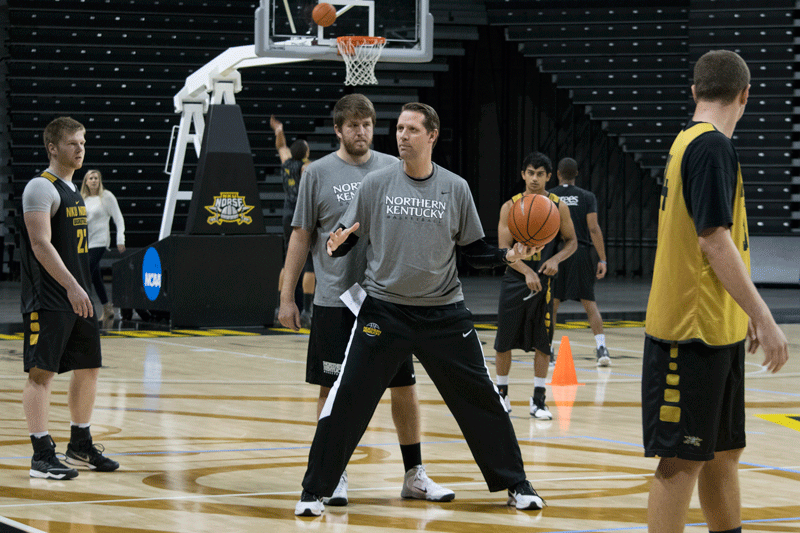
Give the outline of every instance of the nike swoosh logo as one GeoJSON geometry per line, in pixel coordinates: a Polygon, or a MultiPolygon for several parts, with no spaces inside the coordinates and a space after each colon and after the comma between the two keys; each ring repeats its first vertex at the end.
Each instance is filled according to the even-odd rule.
{"type": "Polygon", "coordinates": [[[474,330],[471,330],[467,332],[462,334],[462,337],[465,338],[474,330]]]}
{"type": "Polygon", "coordinates": [[[449,191],[441,191],[441,194],[448,194],[451,192],[449,191]]]}

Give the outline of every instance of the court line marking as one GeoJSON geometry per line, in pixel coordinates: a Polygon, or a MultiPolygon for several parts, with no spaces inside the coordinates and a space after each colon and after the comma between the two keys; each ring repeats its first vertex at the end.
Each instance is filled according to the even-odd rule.
{"type": "MultiPolygon", "coordinates": [[[[586,529],[584,530],[555,530],[541,533],[603,533],[621,531],[647,530],[648,526],[635,526],[619,528],[586,529]]],[[[800,517],[787,517],[783,518],[772,518],[745,520],[742,520],[742,524],[755,524],[762,523],[783,522],[800,520],[800,517]]],[[[698,527],[707,526],[707,523],[692,523],[688,524],[685,524],[685,527],[698,527]]]]}
{"type": "MultiPolygon", "coordinates": [[[[0,508],[23,508],[62,505],[106,504],[153,501],[173,501],[206,499],[211,500],[218,498],[223,499],[239,497],[244,498],[267,496],[299,495],[300,491],[296,489],[291,491],[244,493],[208,495],[198,494],[175,496],[150,497],[64,502],[41,502],[18,504],[0,504],[0,508]]],[[[644,473],[640,474],[625,474],[598,476],[585,476],[532,479],[537,486],[543,483],[562,483],[566,481],[597,481],[619,479],[634,479],[652,477],[654,473],[644,473]]],[[[555,531],[552,533],[573,533],[636,530],[646,529],[646,525],[635,527],[598,529],[564,531],[555,531]]],[[[357,488],[347,489],[352,492],[395,491],[402,487],[395,485],[390,486],[357,488]]],[[[783,518],[759,519],[742,522],[753,523],[776,521],[787,521],[800,520],[800,517],[787,517],[783,518]]],[[[484,480],[474,482],[452,483],[448,486],[455,487],[485,486],[484,480]]],[[[755,470],[769,470],[773,468],[768,467],[763,469],[749,469],[741,472],[751,472],[755,470]]],[[[705,523],[686,524],[690,526],[701,526],[705,523]]]]}

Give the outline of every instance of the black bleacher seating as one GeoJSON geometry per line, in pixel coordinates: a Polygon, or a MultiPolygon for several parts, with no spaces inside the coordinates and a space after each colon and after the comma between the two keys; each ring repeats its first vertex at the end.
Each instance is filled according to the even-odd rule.
{"type": "MultiPolygon", "coordinates": [[[[691,62],[710,49],[726,47],[738,52],[748,61],[753,78],[747,111],[737,126],[735,138],[745,178],[763,186],[792,187],[793,142],[795,98],[794,1],[759,2],[752,0],[698,0],[634,7],[630,3],[601,5],[577,2],[492,0],[487,2],[490,23],[504,28],[507,40],[516,43],[523,55],[536,58],[540,70],[552,74],[557,85],[568,90],[573,102],[584,106],[589,116],[600,122],[609,135],[618,137],[625,150],[635,155],[635,159],[654,176],[662,175],[668,149],[676,133],[689,119],[694,107],[688,89],[691,84],[691,62]]],[[[755,232],[785,231],[790,217],[785,206],[762,202],[752,209],[759,211],[755,232]]]]}
{"type": "MultiPolygon", "coordinates": [[[[55,116],[68,113],[87,125],[87,168],[98,167],[122,204],[128,227],[130,247],[147,246],[157,238],[168,178],[164,172],[171,131],[180,121],[174,110],[173,96],[182,88],[187,77],[229,47],[252,44],[254,13],[259,2],[232,2],[228,0],[186,0],[178,3],[155,0],[130,0],[110,3],[106,0],[10,0],[9,78],[12,88],[10,113],[13,125],[14,189],[47,164],[41,141],[41,129],[55,116]]],[[[289,143],[301,137],[308,140],[316,159],[338,146],[330,119],[331,107],[342,95],[353,90],[343,85],[345,70],[342,62],[322,62],[242,69],[243,90],[235,96],[241,107],[254,155],[268,231],[281,233],[282,188],[280,179],[275,179],[280,165],[268,117],[274,113],[282,120],[289,143]]],[[[418,99],[418,89],[433,86],[433,75],[447,71],[446,57],[464,55],[463,41],[478,39],[477,24],[486,24],[486,11],[482,0],[465,0],[457,4],[433,0],[431,8],[438,16],[434,46],[437,57],[428,64],[379,64],[375,70],[381,86],[360,88],[375,101],[379,121],[375,133],[389,134],[388,119],[395,118],[401,103],[418,99]]],[[[181,189],[190,191],[197,157],[191,147],[187,152],[181,189]]],[[[178,202],[174,231],[181,231],[185,220],[186,201],[178,202]]]]}

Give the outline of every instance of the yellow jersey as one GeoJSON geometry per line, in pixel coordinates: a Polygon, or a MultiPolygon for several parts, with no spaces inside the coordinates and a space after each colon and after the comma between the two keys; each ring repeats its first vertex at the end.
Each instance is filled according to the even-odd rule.
{"type": "MultiPolygon", "coordinates": [[[[700,341],[710,346],[728,346],[744,340],[747,332],[748,317],[721,284],[700,248],[697,230],[684,199],[684,178],[682,174],[683,158],[688,145],[702,134],[716,130],[710,123],[698,123],[682,131],[674,141],[667,161],[659,211],[658,240],[653,279],[647,309],[645,333],[654,339],[671,342],[700,341]]],[[[731,236],[749,272],[750,266],[749,240],[741,169],[737,161],[735,191],[733,196],[731,236]]],[[[731,199],[722,199],[725,203],[731,199]]]]}

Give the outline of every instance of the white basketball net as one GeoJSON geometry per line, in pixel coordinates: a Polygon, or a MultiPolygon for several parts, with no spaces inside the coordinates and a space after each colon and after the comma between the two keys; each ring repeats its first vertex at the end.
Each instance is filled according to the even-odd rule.
{"type": "Polygon", "coordinates": [[[378,84],[374,71],[386,41],[384,37],[358,37],[349,36],[337,38],[337,45],[339,53],[345,61],[346,71],[345,85],[373,85],[378,84]]]}

